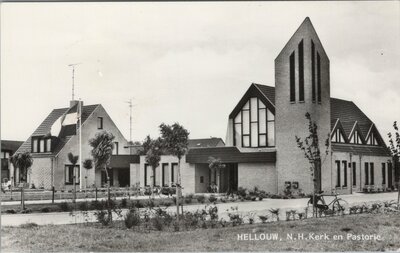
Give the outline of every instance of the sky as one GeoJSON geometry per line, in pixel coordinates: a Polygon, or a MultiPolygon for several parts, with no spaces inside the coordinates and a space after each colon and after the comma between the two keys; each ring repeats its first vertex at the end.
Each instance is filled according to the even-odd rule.
{"type": "Polygon", "coordinates": [[[26,140],[53,109],[67,107],[71,98],[72,71],[68,64],[78,63],[75,74],[75,97],[83,100],[85,105],[101,103],[125,137],[129,140],[129,109],[127,101],[132,98],[133,104],[133,140],[143,140],[149,133],[153,138],[159,135],[158,125],[163,122],[170,124],[178,122],[190,131],[190,138],[226,137],[228,116],[252,82],[274,86],[274,59],[304,19],[309,16],[330,59],[331,96],[354,101],[377,126],[384,138],[392,128],[393,121],[400,120],[400,1],[311,2],[206,2],[85,3],[2,3],[1,9],[1,138],[11,140],[26,140]]]}

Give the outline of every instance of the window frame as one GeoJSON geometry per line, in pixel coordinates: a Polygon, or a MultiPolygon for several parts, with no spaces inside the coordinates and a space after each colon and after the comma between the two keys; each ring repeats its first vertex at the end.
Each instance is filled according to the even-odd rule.
{"type": "Polygon", "coordinates": [[[353,171],[352,175],[353,179],[352,177],[352,185],[355,186],[357,185],[357,173],[356,166],[356,162],[352,162],[352,173],[353,171]]]}
{"type": "MultiPolygon", "coordinates": [[[[79,185],[80,183],[80,165],[78,164],[74,165],[70,164],[65,164],[64,169],[64,181],[65,185],[72,185],[74,184],[73,182],[74,174],[76,171],[77,175],[76,173],[75,185],[79,185]],[[72,167],[72,179],[70,178],[68,178],[68,180],[67,182],[67,170],[71,170],[72,167]]],[[[71,177],[71,171],[68,172],[69,177],[70,177],[71,177]]]]}
{"type": "Polygon", "coordinates": [[[103,123],[103,117],[97,117],[97,128],[98,130],[102,130],[104,126],[103,125],[104,121],[103,123]]]}
{"type": "Polygon", "coordinates": [[[296,101],[296,87],[295,89],[296,83],[295,79],[296,81],[295,60],[295,51],[293,51],[291,55],[289,57],[289,91],[290,103],[295,103],[296,101]]]}
{"type": "Polygon", "coordinates": [[[340,188],[341,184],[341,164],[340,160],[336,160],[335,162],[336,166],[336,188],[340,188]]]}
{"type": "Polygon", "coordinates": [[[274,136],[273,140],[273,146],[268,141],[268,131],[269,129],[268,124],[271,123],[275,126],[275,121],[275,116],[271,110],[267,106],[260,98],[256,96],[252,96],[247,100],[245,105],[241,109],[232,119],[233,123],[233,142],[235,146],[240,146],[244,148],[256,148],[271,147],[275,147],[275,127],[274,128],[273,132],[274,136]],[[245,122],[244,121],[243,113],[244,111],[248,112],[248,134],[243,132],[245,122]],[[260,115],[263,113],[265,113],[265,133],[260,133],[260,126],[262,123],[260,115]],[[257,136],[253,136],[252,125],[253,127],[255,123],[256,126],[257,136]],[[237,134],[241,135],[239,141],[236,135],[237,133],[236,129],[240,128],[240,132],[237,134]],[[260,141],[262,137],[265,137],[265,144],[261,145],[260,141]],[[252,105],[254,102],[258,104],[253,109],[257,112],[252,112],[252,105]],[[252,113],[257,116],[256,120],[252,119],[252,113]],[[273,115],[273,120],[268,116],[269,112],[273,115]],[[247,140],[248,137],[248,145],[245,145],[245,139],[247,140]],[[236,121],[236,119],[240,114],[240,120],[236,121]],[[256,145],[252,142],[255,140],[257,141],[256,145]],[[247,105],[248,103],[248,108],[243,108],[247,105]],[[238,127],[239,123],[241,127],[238,127]],[[255,138],[253,141],[252,137],[255,138]],[[263,108],[261,105],[262,102],[263,108]],[[241,143],[238,142],[241,141],[241,143]]]}

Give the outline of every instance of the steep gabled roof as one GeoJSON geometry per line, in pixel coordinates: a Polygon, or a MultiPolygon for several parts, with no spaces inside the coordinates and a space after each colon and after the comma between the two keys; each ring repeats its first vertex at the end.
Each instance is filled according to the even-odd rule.
{"type": "Polygon", "coordinates": [[[230,114],[228,118],[232,118],[235,117],[251,97],[258,97],[274,115],[275,113],[275,87],[263,85],[252,83],[251,85],[230,114]]]}
{"type": "MultiPolygon", "coordinates": [[[[31,152],[31,136],[43,136],[49,134],[52,126],[59,118],[67,112],[71,108],[61,108],[59,109],[54,109],[39,126],[25,142],[19,148],[16,153],[31,152]]],[[[88,105],[82,107],[82,125],[92,113],[100,104],[96,104],[94,105],[88,105]]],[[[51,155],[57,154],[71,137],[72,136],[62,136],[57,145],[54,149],[51,155]]],[[[35,153],[34,156],[49,156],[49,153],[35,153]]]]}
{"type": "Polygon", "coordinates": [[[1,140],[1,150],[4,151],[11,151],[9,152],[14,153],[23,143],[23,141],[19,141],[5,140],[1,140]]]}
{"type": "Polygon", "coordinates": [[[195,139],[189,139],[188,142],[188,148],[205,147],[210,147],[225,146],[225,145],[224,141],[220,138],[212,137],[213,138],[195,139]]]}

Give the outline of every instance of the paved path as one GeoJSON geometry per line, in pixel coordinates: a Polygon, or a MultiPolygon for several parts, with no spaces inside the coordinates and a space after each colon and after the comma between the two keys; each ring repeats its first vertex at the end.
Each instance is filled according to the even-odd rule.
{"type": "MultiPolygon", "coordinates": [[[[227,210],[232,207],[237,206],[240,213],[247,215],[251,212],[256,216],[262,214],[264,215],[269,213],[268,210],[272,208],[280,208],[281,210],[280,218],[285,220],[285,210],[295,210],[304,212],[304,209],[307,205],[308,199],[265,199],[262,201],[240,202],[218,203],[217,205],[219,209],[219,217],[228,220],[227,210]]],[[[22,214],[13,214],[1,215],[1,222],[2,226],[17,226],[29,222],[33,222],[39,225],[54,224],[69,224],[86,222],[84,216],[78,211],[76,216],[72,216],[68,213],[64,212],[59,212],[57,213],[44,213],[22,214]]],[[[383,201],[397,200],[397,192],[392,192],[390,193],[365,194],[357,193],[350,195],[342,195],[341,198],[342,198],[352,205],[357,203],[383,201]]],[[[204,208],[205,204],[199,205],[198,204],[194,205],[183,206],[185,211],[193,211],[204,208]]],[[[87,221],[91,222],[96,220],[93,211],[88,212],[87,221]]],[[[171,205],[167,210],[172,213],[176,212],[176,207],[171,205]]],[[[325,197],[325,201],[329,201],[332,197],[325,197]]],[[[123,210],[124,215],[127,210],[123,210]]]]}

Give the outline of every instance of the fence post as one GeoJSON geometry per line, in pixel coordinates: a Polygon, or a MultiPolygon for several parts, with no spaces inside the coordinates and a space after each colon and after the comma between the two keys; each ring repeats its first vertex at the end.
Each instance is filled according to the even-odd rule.
{"type": "Polygon", "coordinates": [[[97,201],[97,198],[98,190],[96,186],[95,191],[95,201],[97,201]]]}
{"type": "Polygon", "coordinates": [[[56,187],[52,186],[52,202],[54,205],[55,193],[55,188],[56,187]]]}

